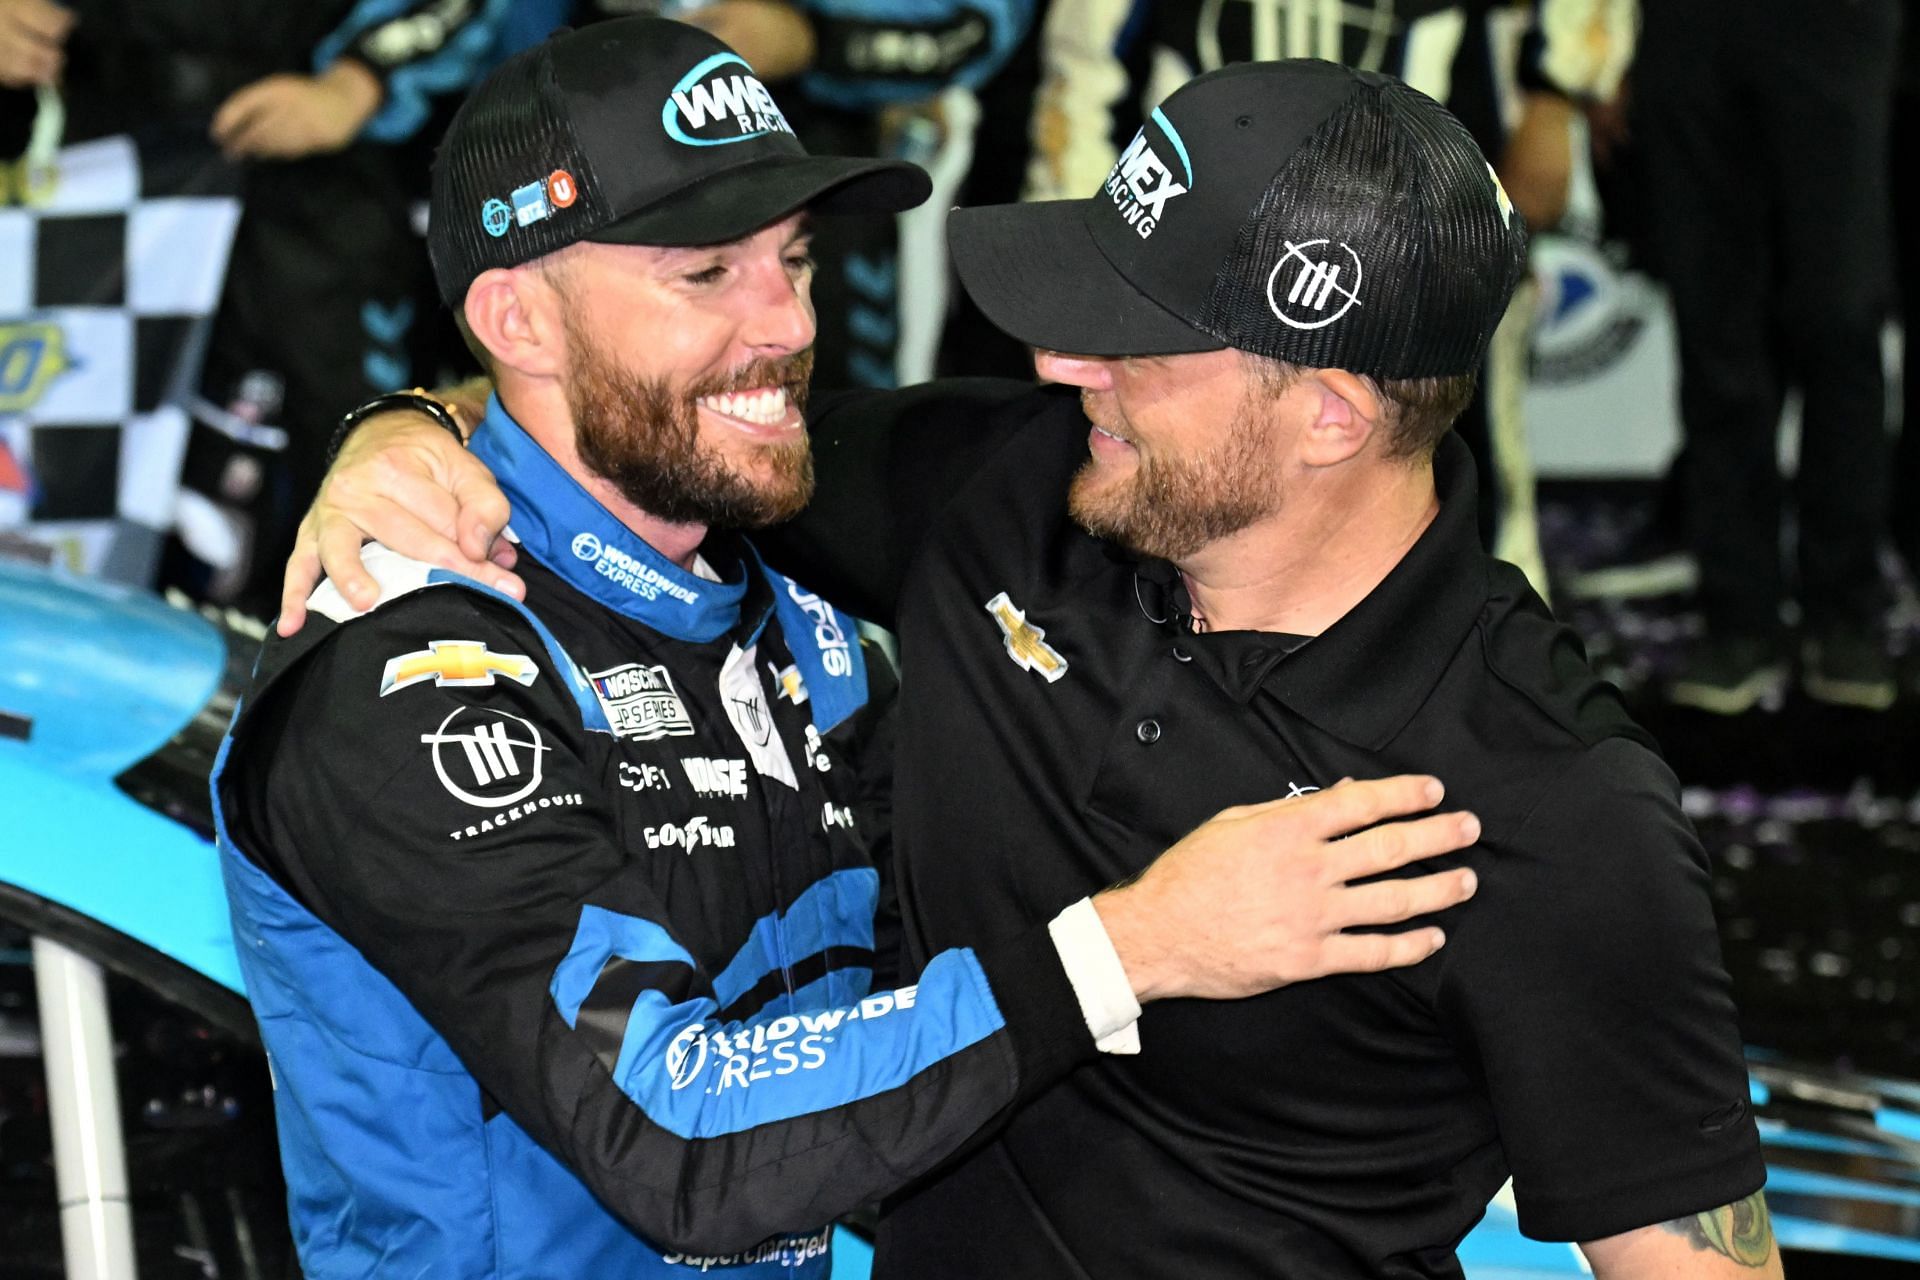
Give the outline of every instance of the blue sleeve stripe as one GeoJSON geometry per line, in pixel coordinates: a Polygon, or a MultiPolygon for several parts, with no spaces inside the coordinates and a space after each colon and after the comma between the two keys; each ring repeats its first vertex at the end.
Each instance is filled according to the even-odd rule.
{"type": "MultiPolygon", "coordinates": [[[[476,76],[493,47],[495,33],[515,0],[483,0],[432,55],[394,67],[384,77],[386,94],[381,107],[363,129],[363,136],[376,142],[398,142],[410,137],[424,122],[430,111],[428,95],[464,89],[476,76]]],[[[361,0],[338,28],[317,46],[313,61],[316,72],[330,66],[363,33],[421,7],[419,0],[361,0]]]]}
{"type": "Polygon", "coordinates": [[[679,963],[697,971],[693,957],[658,924],[590,905],[583,907],[570,951],[555,970],[549,992],[568,1027],[577,1027],[582,1006],[586,1003],[609,960],[617,957],[632,962],[679,963]]]}
{"type": "Polygon", "coordinates": [[[656,1124],[684,1139],[715,1138],[845,1106],[893,1089],[1000,1030],[1005,1023],[972,951],[954,950],[935,956],[916,987],[877,993],[852,1004],[819,1010],[757,1017],[740,1023],[707,1024],[700,1010],[713,1007],[705,998],[675,1004],[661,991],[646,991],[635,1004],[615,1074],[616,1083],[656,1124]]]}
{"type": "Polygon", "coordinates": [[[791,995],[783,991],[755,1013],[757,1018],[771,1018],[801,1010],[810,1011],[852,1005],[871,994],[873,971],[865,966],[848,966],[835,969],[795,990],[791,995]]]}
{"type": "Polygon", "coordinates": [[[839,76],[811,71],[802,77],[803,90],[811,97],[845,109],[916,100],[953,84],[976,89],[1002,69],[1033,24],[1034,0],[884,0],[810,0],[804,7],[823,16],[906,29],[944,27],[962,15],[975,14],[987,21],[989,33],[984,49],[950,72],[933,77],[881,73],[871,76],[839,76]]]}
{"type": "Polygon", "coordinates": [[[760,568],[772,587],[782,634],[807,690],[813,724],[824,735],[867,705],[868,685],[863,652],[855,620],[760,562],[760,568]]]}
{"type": "Polygon", "coordinates": [[[872,867],[837,871],[809,886],[784,913],[769,914],[756,922],[747,942],[714,980],[713,987],[721,1008],[726,1008],[768,974],[830,947],[874,948],[873,919],[878,900],[879,876],[872,867]],[[780,941],[783,931],[785,936],[784,960],[780,941]]]}

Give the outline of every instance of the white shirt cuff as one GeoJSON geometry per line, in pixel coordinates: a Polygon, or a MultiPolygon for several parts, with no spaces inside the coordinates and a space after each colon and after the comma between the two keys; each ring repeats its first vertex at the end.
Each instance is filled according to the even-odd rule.
{"type": "Polygon", "coordinates": [[[1088,1028],[1100,1052],[1115,1054],[1138,1054],[1140,1050],[1137,1021],[1142,1011],[1119,958],[1092,900],[1084,897],[1061,912],[1049,923],[1049,931],[1088,1028]]]}

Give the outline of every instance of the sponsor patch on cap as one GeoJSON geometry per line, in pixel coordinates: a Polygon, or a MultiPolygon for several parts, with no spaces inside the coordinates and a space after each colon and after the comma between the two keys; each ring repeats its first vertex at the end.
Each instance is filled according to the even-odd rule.
{"type": "Polygon", "coordinates": [[[794,133],[775,101],[744,59],[733,53],[717,53],[700,62],[677,83],[662,109],[662,123],[668,135],[681,143],[694,146],[713,146],[740,142],[775,132],[794,133]]]}
{"type": "Polygon", "coordinates": [[[484,229],[492,236],[497,238],[504,236],[512,224],[512,211],[506,203],[495,198],[486,201],[482,207],[481,218],[484,229]]]}
{"type": "Polygon", "coordinates": [[[515,189],[511,194],[514,216],[517,225],[524,227],[548,217],[551,211],[546,196],[546,191],[544,182],[536,181],[515,189]]]}
{"type": "Polygon", "coordinates": [[[555,209],[565,209],[571,207],[578,198],[578,188],[571,174],[563,169],[557,169],[546,179],[546,189],[547,199],[555,209]]]}

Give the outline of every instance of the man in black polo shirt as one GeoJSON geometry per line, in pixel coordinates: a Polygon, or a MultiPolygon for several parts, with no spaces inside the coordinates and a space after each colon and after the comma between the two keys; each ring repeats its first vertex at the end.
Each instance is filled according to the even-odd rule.
{"type": "MultiPolygon", "coordinates": [[[[890,1277],[1457,1277],[1453,1247],[1509,1175],[1527,1234],[1579,1242],[1602,1279],[1778,1275],[1728,982],[1718,956],[1704,856],[1680,810],[1675,779],[1518,573],[1478,550],[1471,462],[1446,432],[1524,265],[1525,230],[1466,132],[1434,103],[1392,80],[1319,62],[1231,67],[1193,80],[1156,111],[1092,199],[960,212],[949,228],[961,278],[990,318],[1033,347],[1051,388],[973,382],[827,401],[812,418],[819,496],[780,549],[830,595],[899,632],[905,664],[894,818],[909,960],[1027,927],[1094,888],[1122,881],[1219,807],[1405,770],[1433,770],[1482,820],[1476,899],[1440,917],[1451,942],[1436,958],[1396,974],[1335,977],[1232,1004],[1161,1001],[1140,1018],[1138,1056],[1110,1055],[1041,1095],[992,1141],[888,1206],[877,1267],[890,1277]]],[[[1100,913],[1117,946],[1151,956],[1161,922],[1131,911],[1123,888],[1100,913]]],[[[390,467],[415,448],[470,486],[472,465],[431,429],[386,450],[390,467]]],[[[395,434],[383,426],[355,441],[352,458],[376,455],[395,434]]],[[[415,540],[426,554],[451,555],[445,531],[415,540]]],[[[351,517],[407,536],[362,501],[351,517]]],[[[343,507],[317,515],[338,536],[343,507]]]]}

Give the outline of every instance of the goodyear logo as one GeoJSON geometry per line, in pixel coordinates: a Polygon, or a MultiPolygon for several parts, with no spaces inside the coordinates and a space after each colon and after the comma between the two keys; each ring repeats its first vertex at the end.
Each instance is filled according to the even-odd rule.
{"type": "Polygon", "coordinates": [[[777,132],[794,133],[764,84],[752,73],[752,68],[736,54],[721,52],[702,61],[679,81],[663,106],[662,123],[669,137],[691,146],[713,146],[739,142],[777,132]]]}
{"type": "Polygon", "coordinates": [[[473,687],[494,685],[498,675],[526,686],[531,685],[537,676],[537,668],[527,655],[493,654],[484,642],[441,640],[430,642],[428,648],[392,658],[386,663],[382,674],[379,696],[384,697],[394,692],[431,679],[436,687],[473,687]]]}
{"type": "Polygon", "coordinates": [[[62,330],[55,324],[44,322],[0,324],[0,413],[22,413],[31,409],[42,397],[53,378],[72,367],[67,357],[62,330]]]}

